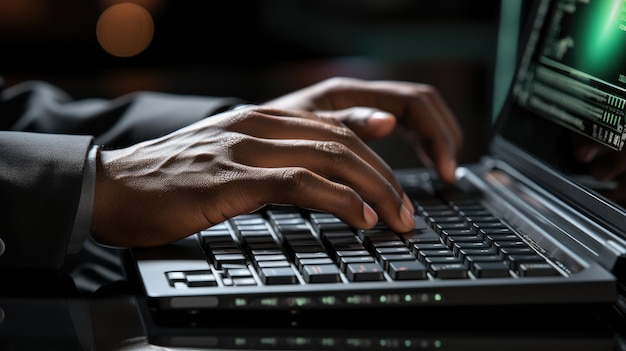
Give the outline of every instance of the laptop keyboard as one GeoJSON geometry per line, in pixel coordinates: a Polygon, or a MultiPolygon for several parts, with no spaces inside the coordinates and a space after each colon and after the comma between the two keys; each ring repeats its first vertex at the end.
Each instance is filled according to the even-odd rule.
{"type": "Polygon", "coordinates": [[[376,281],[386,283],[396,281],[446,279],[482,279],[486,278],[517,279],[532,276],[557,276],[565,274],[494,215],[475,197],[461,192],[456,188],[446,188],[433,195],[424,191],[410,192],[416,209],[416,224],[413,232],[395,233],[381,223],[369,230],[355,230],[331,214],[287,206],[268,206],[252,214],[241,215],[202,231],[198,235],[212,270],[167,272],[169,283],[175,287],[244,286],[294,284],[347,284],[376,281]]]}

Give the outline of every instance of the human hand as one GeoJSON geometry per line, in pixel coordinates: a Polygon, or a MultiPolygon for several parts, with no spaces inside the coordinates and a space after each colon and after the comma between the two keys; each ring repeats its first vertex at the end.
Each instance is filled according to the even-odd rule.
{"type": "Polygon", "coordinates": [[[455,116],[434,87],[426,84],[395,81],[365,81],[357,79],[340,77],[329,79],[265,103],[264,105],[287,109],[295,109],[314,112],[319,115],[340,120],[349,127],[360,137],[365,140],[381,139],[395,129],[411,143],[420,159],[425,165],[436,170],[443,181],[455,182],[456,156],[460,149],[462,141],[462,132],[455,116]]]}
{"type": "Polygon", "coordinates": [[[358,228],[371,228],[380,218],[395,231],[402,232],[412,230],[414,209],[395,178],[389,166],[352,131],[337,119],[320,117],[308,111],[285,110],[259,106],[233,110],[210,117],[162,137],[117,150],[101,150],[97,159],[95,196],[91,228],[92,237],[101,244],[128,247],[151,246],[172,242],[240,214],[249,213],[268,203],[290,204],[332,213],[347,223],[358,228]]]}

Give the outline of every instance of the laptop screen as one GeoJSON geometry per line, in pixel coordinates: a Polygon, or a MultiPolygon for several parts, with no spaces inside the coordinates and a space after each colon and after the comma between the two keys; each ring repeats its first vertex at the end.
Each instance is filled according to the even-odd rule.
{"type": "Polygon", "coordinates": [[[626,205],[626,130],[625,108],[626,104],[626,0],[562,0],[546,1],[540,0],[538,4],[536,16],[529,29],[525,50],[520,59],[520,66],[513,81],[511,94],[498,123],[499,136],[537,158],[551,169],[555,170],[576,188],[582,189],[598,202],[609,205],[612,211],[620,214],[619,222],[623,221],[626,205]]]}

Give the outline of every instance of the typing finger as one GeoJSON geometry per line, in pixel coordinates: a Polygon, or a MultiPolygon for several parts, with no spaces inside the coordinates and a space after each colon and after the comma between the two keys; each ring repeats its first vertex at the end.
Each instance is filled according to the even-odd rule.
{"type": "MultiPolygon", "coordinates": [[[[378,213],[381,218],[393,229],[400,232],[410,230],[413,225],[412,218],[413,208],[403,193],[399,193],[390,182],[368,163],[342,144],[330,141],[289,140],[272,140],[252,138],[238,141],[232,153],[233,160],[238,163],[256,167],[269,168],[303,168],[317,175],[338,183],[349,186],[353,190],[378,213]]],[[[311,189],[311,192],[326,192],[327,188],[311,189]]],[[[316,210],[326,205],[315,201],[316,210]]],[[[333,213],[341,212],[344,208],[333,208],[333,213]]],[[[308,197],[308,192],[302,194],[308,197]]],[[[320,186],[327,186],[327,182],[320,186]]]]}

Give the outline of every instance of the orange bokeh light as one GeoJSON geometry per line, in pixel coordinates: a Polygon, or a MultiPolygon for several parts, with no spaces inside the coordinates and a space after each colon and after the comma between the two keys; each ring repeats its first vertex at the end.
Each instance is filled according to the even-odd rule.
{"type": "Polygon", "coordinates": [[[144,51],[151,43],[154,33],[154,25],[152,17],[148,11],[141,6],[134,3],[118,3],[107,8],[100,16],[97,23],[96,32],[99,44],[106,51],[112,55],[119,57],[130,57],[135,56],[144,51]]]}

